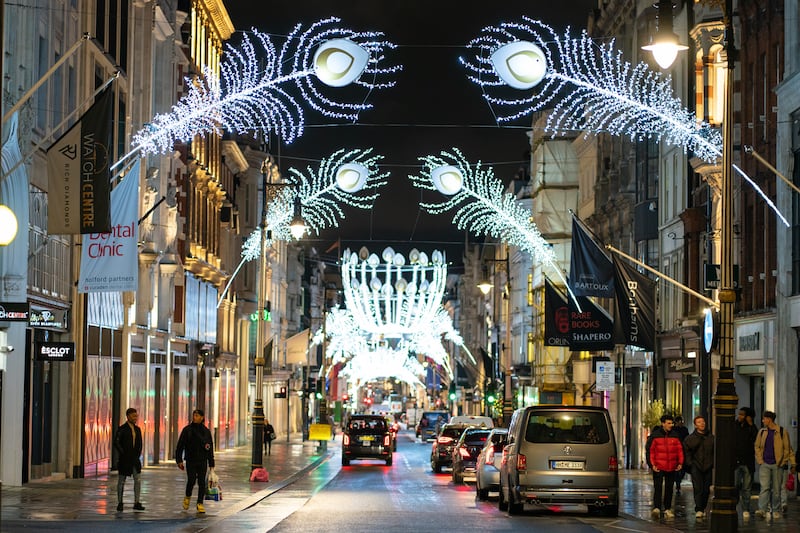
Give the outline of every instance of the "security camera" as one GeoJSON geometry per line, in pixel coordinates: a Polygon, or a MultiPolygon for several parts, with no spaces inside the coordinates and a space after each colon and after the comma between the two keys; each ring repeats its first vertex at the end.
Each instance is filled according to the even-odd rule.
{"type": "Polygon", "coordinates": [[[0,353],[9,353],[14,351],[14,347],[10,345],[6,345],[8,346],[0,346],[0,353]]]}

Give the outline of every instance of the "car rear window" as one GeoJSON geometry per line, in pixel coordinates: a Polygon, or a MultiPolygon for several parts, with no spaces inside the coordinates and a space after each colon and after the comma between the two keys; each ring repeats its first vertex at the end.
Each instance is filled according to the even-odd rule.
{"type": "Polygon", "coordinates": [[[348,425],[348,430],[356,432],[386,432],[386,424],[384,420],[379,418],[371,419],[366,418],[364,419],[351,419],[348,425]]]}
{"type": "Polygon", "coordinates": [[[525,436],[525,440],[532,443],[571,443],[604,444],[609,442],[610,438],[606,421],[604,414],[599,412],[565,412],[552,411],[541,413],[532,412],[528,418],[525,436]]]}
{"type": "Polygon", "coordinates": [[[464,437],[464,443],[468,445],[483,445],[486,441],[489,435],[489,431],[469,431],[464,437]]]}
{"type": "Polygon", "coordinates": [[[446,427],[442,429],[441,436],[451,437],[455,440],[459,438],[466,428],[462,427],[446,427]]]}

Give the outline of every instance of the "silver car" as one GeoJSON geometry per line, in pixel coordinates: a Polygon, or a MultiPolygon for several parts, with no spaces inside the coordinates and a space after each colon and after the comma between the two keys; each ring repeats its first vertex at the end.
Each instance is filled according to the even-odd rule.
{"type": "Polygon", "coordinates": [[[553,509],[566,505],[584,506],[610,516],[617,516],[619,507],[619,485],[617,448],[609,414],[605,408],[586,406],[559,406],[540,405],[519,409],[514,412],[509,426],[508,443],[505,449],[500,471],[499,508],[513,514],[522,513],[525,505],[553,509]]]}
{"type": "Polygon", "coordinates": [[[508,430],[505,428],[494,428],[487,438],[486,443],[478,456],[476,468],[476,489],[478,500],[487,500],[490,491],[499,491],[500,468],[502,457],[502,453],[507,441],[507,436],[508,430]]]}

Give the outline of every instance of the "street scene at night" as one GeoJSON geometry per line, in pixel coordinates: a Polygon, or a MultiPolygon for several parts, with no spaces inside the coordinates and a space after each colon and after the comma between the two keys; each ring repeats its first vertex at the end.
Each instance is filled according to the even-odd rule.
{"type": "Polygon", "coordinates": [[[1,175],[0,180],[0,531],[576,531],[800,531],[797,463],[800,360],[800,6],[796,0],[571,0],[554,6],[541,2],[318,0],[255,2],[236,0],[0,0],[1,175]]]}

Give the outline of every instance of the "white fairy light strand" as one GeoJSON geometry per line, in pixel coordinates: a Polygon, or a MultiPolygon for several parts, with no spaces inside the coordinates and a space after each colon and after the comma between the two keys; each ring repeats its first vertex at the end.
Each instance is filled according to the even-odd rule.
{"type": "Polygon", "coordinates": [[[223,130],[240,133],[254,131],[275,132],[288,144],[303,134],[305,121],[301,103],[307,104],[325,116],[355,121],[361,112],[373,108],[371,103],[339,101],[323,94],[324,85],[314,74],[313,61],[314,49],[325,41],[332,39],[348,39],[370,53],[367,67],[356,83],[369,90],[389,88],[395,84],[392,76],[401,70],[402,66],[382,66],[386,61],[385,52],[396,45],[382,39],[383,34],[378,32],[358,32],[334,26],[341,22],[339,18],[331,17],[314,23],[303,32],[301,24],[295,26],[278,53],[269,35],[253,30],[244,36],[240,47],[226,46],[226,61],[222,63],[220,78],[206,68],[202,79],[187,79],[188,92],[168,113],[158,115],[133,137],[133,150],[119,161],[125,160],[134,153],[163,153],[171,150],[176,142],[189,140],[202,133],[221,134],[223,130]],[[289,94],[287,85],[296,87],[301,93],[299,98],[289,94]],[[249,35],[255,35],[256,45],[249,35]]]}

